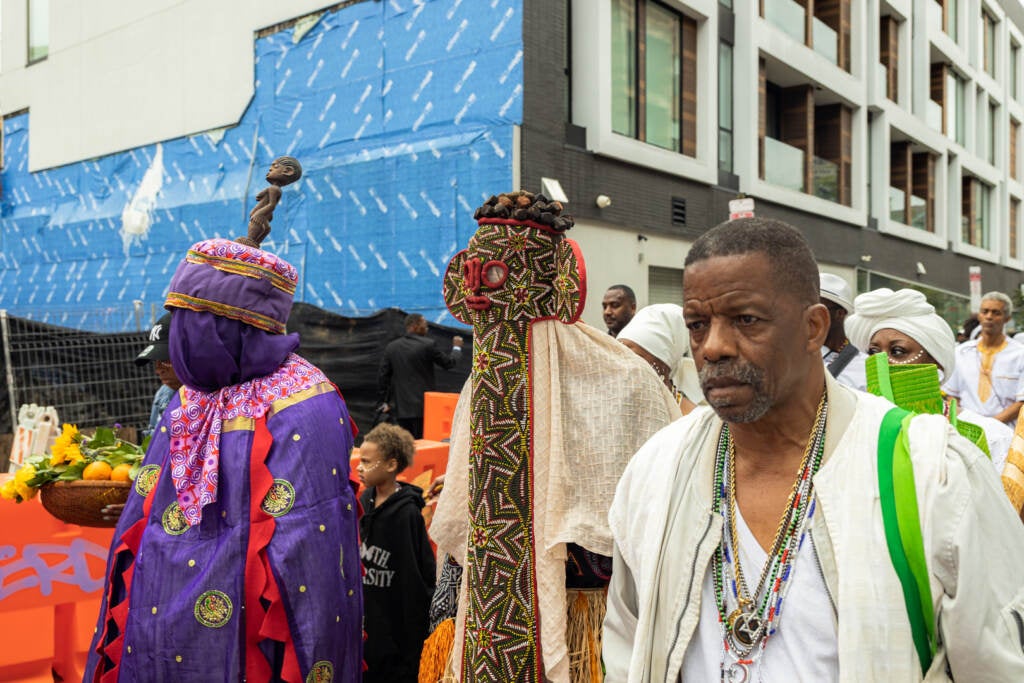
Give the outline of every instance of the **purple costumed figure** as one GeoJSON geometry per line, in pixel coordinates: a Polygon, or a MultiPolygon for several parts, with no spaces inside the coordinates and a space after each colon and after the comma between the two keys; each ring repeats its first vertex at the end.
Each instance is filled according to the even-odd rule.
{"type": "Polygon", "coordinates": [[[98,623],[85,677],[85,681],[339,681],[353,683],[361,679],[362,605],[356,501],[348,467],[354,429],[342,397],[321,371],[294,353],[299,337],[283,334],[298,278],[294,266],[257,248],[221,238],[195,243],[175,273],[165,305],[175,310],[169,337],[171,362],[184,384],[163,415],[115,532],[98,623]]]}

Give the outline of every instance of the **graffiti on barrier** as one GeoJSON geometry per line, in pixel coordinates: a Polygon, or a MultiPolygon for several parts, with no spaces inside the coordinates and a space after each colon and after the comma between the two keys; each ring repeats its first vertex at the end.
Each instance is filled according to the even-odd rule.
{"type": "Polygon", "coordinates": [[[87,593],[99,590],[103,584],[102,568],[105,563],[108,549],[85,539],[79,538],[71,541],[70,545],[46,544],[27,544],[23,546],[0,545],[0,601],[21,591],[37,588],[43,596],[51,595],[55,583],[72,584],[87,593]],[[100,576],[90,574],[89,557],[100,559],[100,576]]]}

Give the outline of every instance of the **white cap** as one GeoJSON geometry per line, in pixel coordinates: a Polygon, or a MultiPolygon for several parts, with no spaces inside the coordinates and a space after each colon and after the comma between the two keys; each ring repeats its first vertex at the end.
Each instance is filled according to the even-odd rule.
{"type": "Polygon", "coordinates": [[[844,278],[830,273],[820,273],[820,297],[828,300],[840,306],[845,309],[847,313],[852,313],[854,309],[852,298],[852,293],[849,285],[844,278]]]}

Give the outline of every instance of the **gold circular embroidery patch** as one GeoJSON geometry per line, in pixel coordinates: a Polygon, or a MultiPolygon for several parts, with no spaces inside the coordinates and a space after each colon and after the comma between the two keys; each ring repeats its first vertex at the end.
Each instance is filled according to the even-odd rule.
{"type": "Polygon", "coordinates": [[[187,521],[177,501],[173,501],[164,511],[162,517],[162,525],[165,532],[170,535],[180,535],[186,532],[189,528],[187,521]]]}
{"type": "Polygon", "coordinates": [[[295,491],[293,486],[289,481],[282,479],[274,479],[274,481],[264,498],[261,504],[261,509],[268,514],[274,517],[279,517],[289,512],[293,505],[295,500],[295,491]]]}
{"type": "Polygon", "coordinates": [[[156,484],[160,474],[160,466],[155,464],[151,464],[141,468],[136,478],[134,487],[136,492],[143,497],[147,496],[156,484]]]}
{"type": "Polygon", "coordinates": [[[333,666],[329,661],[322,660],[315,662],[306,678],[306,683],[331,683],[333,680],[333,666]]]}
{"type": "Polygon", "coordinates": [[[200,624],[212,628],[220,628],[228,622],[233,612],[233,606],[229,597],[223,592],[216,590],[210,590],[201,594],[196,601],[194,608],[194,616],[200,624]]]}

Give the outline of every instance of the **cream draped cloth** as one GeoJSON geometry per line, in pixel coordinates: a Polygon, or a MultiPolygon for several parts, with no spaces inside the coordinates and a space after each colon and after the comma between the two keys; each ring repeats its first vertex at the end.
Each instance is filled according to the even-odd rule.
{"type": "MultiPolygon", "coordinates": [[[[565,543],[573,542],[602,555],[612,555],[612,538],[607,519],[613,494],[628,461],[649,437],[681,416],[678,405],[653,369],[643,360],[607,334],[580,322],[569,326],[556,321],[539,321],[531,326],[530,359],[533,418],[533,502],[538,600],[540,612],[542,659],[550,683],[568,683],[569,661],[566,643],[565,543]]],[[[441,558],[447,553],[465,565],[468,533],[468,495],[471,380],[464,386],[454,415],[445,485],[432,520],[430,532],[441,558]]],[[[468,572],[463,573],[452,661],[455,675],[460,677],[468,572]]]]}

